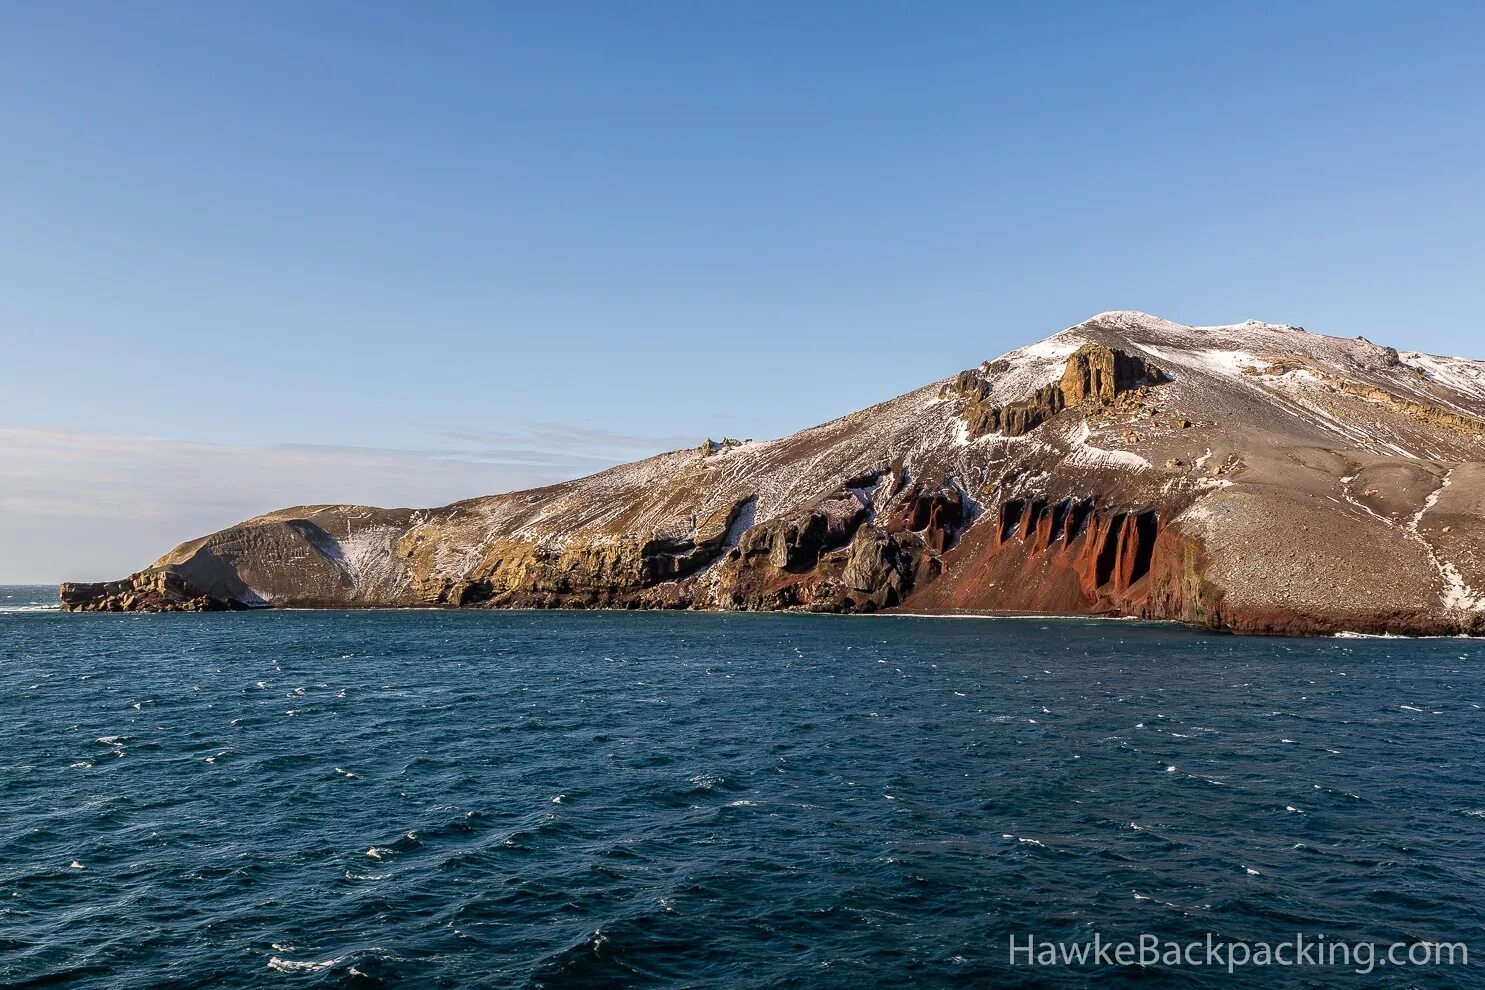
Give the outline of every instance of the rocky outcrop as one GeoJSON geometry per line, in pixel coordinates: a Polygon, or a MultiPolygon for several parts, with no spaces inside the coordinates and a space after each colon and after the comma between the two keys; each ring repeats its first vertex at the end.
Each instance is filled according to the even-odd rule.
{"type": "Polygon", "coordinates": [[[1264,323],[1193,329],[1136,313],[1105,313],[1031,346],[895,399],[776,441],[709,441],[563,484],[420,510],[318,504],[276,511],[184,544],[124,581],[61,587],[68,610],[149,611],[272,607],[691,608],[1090,614],[1174,620],[1237,632],[1480,632],[1485,624],[1485,363],[1421,354],[1264,323]]]}
{"type": "Polygon", "coordinates": [[[1419,401],[1400,396],[1389,390],[1362,382],[1339,380],[1327,375],[1327,380],[1332,381],[1337,389],[1347,394],[1357,396],[1381,405],[1396,413],[1415,419],[1425,425],[1459,432],[1476,439],[1485,438],[1485,419],[1446,408],[1436,403],[1419,401]]]}
{"type": "Polygon", "coordinates": [[[896,538],[873,527],[867,527],[859,531],[853,541],[849,558],[843,570],[842,579],[847,588],[875,608],[889,607],[900,603],[913,584],[915,565],[915,553],[898,542],[896,538]]]}
{"type": "Polygon", "coordinates": [[[1142,358],[1101,344],[1090,343],[1082,346],[1069,357],[1059,381],[1038,388],[1027,398],[999,405],[992,382],[995,369],[993,364],[960,373],[946,390],[966,400],[965,420],[971,440],[994,432],[1016,437],[1024,435],[1067,408],[1085,403],[1110,404],[1122,393],[1165,382],[1168,376],[1142,358]]]}
{"type": "Polygon", "coordinates": [[[1121,393],[1150,385],[1157,385],[1169,380],[1165,374],[1138,356],[1100,344],[1084,344],[1070,357],[1058,385],[1064,406],[1074,406],[1086,401],[1109,404],[1121,393]]]}
{"type": "Polygon", "coordinates": [[[63,608],[72,611],[156,612],[173,611],[203,612],[240,610],[249,607],[238,600],[213,597],[202,592],[178,574],[170,571],[144,571],[119,581],[96,583],[63,583],[58,590],[63,608]]]}

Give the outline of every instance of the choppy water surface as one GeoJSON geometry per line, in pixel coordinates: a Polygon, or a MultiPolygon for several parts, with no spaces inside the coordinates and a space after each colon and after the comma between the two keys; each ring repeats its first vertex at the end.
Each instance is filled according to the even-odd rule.
{"type": "MultiPolygon", "coordinates": [[[[123,616],[23,612],[13,600],[0,618],[0,983],[98,987],[371,985],[533,987],[631,986],[804,987],[1143,984],[1231,986],[1225,973],[1007,969],[1007,938],[1029,932],[1050,939],[1136,936],[1284,939],[1301,930],[1335,938],[1469,940],[1485,960],[1484,644],[1463,640],[1248,640],[1126,624],[765,615],[392,612],[123,616]]],[[[1327,971],[1239,974],[1250,984],[1470,986],[1479,965],[1358,977],[1327,971]]]]}

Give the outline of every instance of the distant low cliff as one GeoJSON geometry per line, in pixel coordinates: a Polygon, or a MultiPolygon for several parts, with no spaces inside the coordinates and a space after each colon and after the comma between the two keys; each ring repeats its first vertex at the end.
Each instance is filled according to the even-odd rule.
{"type": "Polygon", "coordinates": [[[117,582],[62,585],[62,604],[70,610],[145,611],[296,607],[678,608],[1104,614],[1184,621],[1242,633],[1485,633],[1485,362],[1437,357],[1260,322],[1196,329],[1137,313],[1115,311],[879,405],[778,440],[707,442],[562,484],[420,510],[321,505],[280,510],[181,545],[138,573],[117,582]]]}

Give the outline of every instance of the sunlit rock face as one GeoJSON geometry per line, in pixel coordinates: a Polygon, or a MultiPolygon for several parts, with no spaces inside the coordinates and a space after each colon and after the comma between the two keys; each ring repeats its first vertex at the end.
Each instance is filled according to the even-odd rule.
{"type": "Polygon", "coordinates": [[[1265,323],[1195,328],[1132,312],[1110,312],[941,381],[823,425],[772,441],[711,441],[547,488],[478,498],[425,511],[321,504],[280,510],[187,543],[121,582],[62,586],[63,606],[76,610],[204,610],[274,606],[616,607],[1103,614],[1186,621],[1239,632],[1485,632],[1485,363],[1422,354],[1265,323]]]}

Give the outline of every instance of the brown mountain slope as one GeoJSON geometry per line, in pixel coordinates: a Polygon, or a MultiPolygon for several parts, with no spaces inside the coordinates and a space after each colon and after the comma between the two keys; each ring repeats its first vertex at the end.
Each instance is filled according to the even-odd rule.
{"type": "Polygon", "coordinates": [[[1174,619],[1243,632],[1485,632],[1485,369],[1485,363],[1425,355],[1263,323],[1194,329],[1138,313],[1110,312],[968,371],[823,425],[774,441],[713,444],[664,454],[564,484],[419,510],[314,505],[277,511],[182,545],[125,581],[61,587],[66,608],[111,610],[291,606],[629,607],[1091,613],[1174,619]]]}

